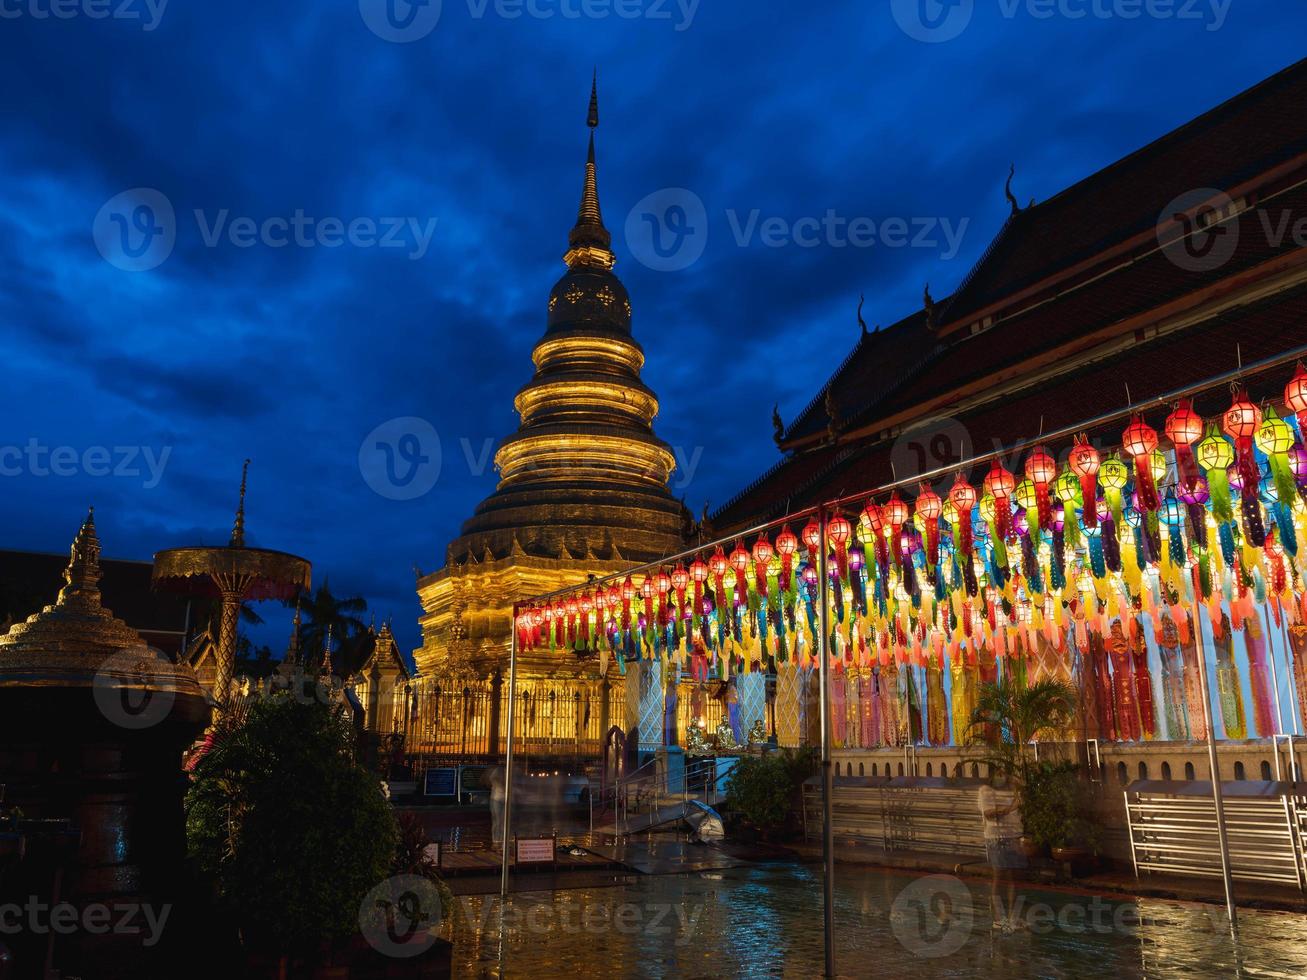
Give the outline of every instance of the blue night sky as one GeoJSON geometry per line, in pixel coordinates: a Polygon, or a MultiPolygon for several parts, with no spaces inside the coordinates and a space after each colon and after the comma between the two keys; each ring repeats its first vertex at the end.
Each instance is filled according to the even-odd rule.
{"type": "MultiPolygon", "coordinates": [[[[790,4],[740,0],[454,0],[412,9],[404,0],[286,0],[280,3],[105,0],[49,0],[0,0],[0,320],[5,352],[2,546],[62,551],[91,502],[108,556],[142,558],[169,546],[227,540],[242,458],[250,456],[249,542],[306,555],[337,592],[363,594],[409,649],[419,641],[412,567],[439,568],[445,544],[495,482],[487,448],[517,425],[511,396],[525,381],[580,194],[591,66],[600,71],[599,188],[653,387],[663,401],[657,429],[688,465],[672,481],[692,509],[719,505],[775,461],[770,407],[792,419],[857,340],[856,297],[866,292],[868,323],[890,323],[917,308],[927,280],[937,298],[953,290],[1004,221],[1007,165],[1017,162],[1016,195],[1042,200],[1299,58],[1307,8],[1280,0],[955,0],[955,9],[919,0],[790,4]],[[702,201],[707,223],[686,206],[697,260],[664,262],[626,226],[635,203],[668,187],[675,202],[702,201]],[[376,427],[406,416],[426,420],[382,429],[407,467],[415,446],[429,469],[400,492],[359,455],[376,427]],[[932,222],[927,245],[850,243],[846,228],[816,228],[829,211],[841,220],[932,222]]],[[[281,648],[285,613],[270,608],[266,640],[281,648]]]]}

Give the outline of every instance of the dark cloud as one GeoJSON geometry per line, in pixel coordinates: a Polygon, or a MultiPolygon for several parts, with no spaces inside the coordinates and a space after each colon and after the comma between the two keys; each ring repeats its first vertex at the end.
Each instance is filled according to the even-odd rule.
{"type": "MultiPolygon", "coordinates": [[[[645,378],[663,400],[658,432],[698,465],[682,492],[692,507],[723,502],[772,463],[771,405],[792,419],[857,340],[854,305],[866,293],[868,322],[890,324],[917,307],[926,280],[939,297],[954,289],[1004,221],[1003,179],[1015,160],[1018,195],[1043,199],[1297,58],[1305,15],[1295,4],[1237,4],[1219,32],[1188,22],[1008,19],[981,1],[969,30],[950,44],[924,45],[903,35],[881,3],[766,7],[737,0],[702,2],[687,30],[651,20],[502,19],[464,0],[446,0],[437,30],[416,44],[387,44],[365,29],[356,2],[243,3],[166,5],[157,30],[118,20],[6,18],[0,33],[0,325],[9,376],[2,402],[11,444],[145,447],[170,454],[156,487],[141,478],[6,476],[5,545],[62,550],[88,502],[95,502],[107,553],[144,558],[166,545],[226,539],[241,459],[252,457],[249,535],[260,544],[307,554],[337,590],[364,593],[410,648],[418,639],[412,567],[438,568],[445,543],[496,479],[467,461],[516,426],[510,398],[525,381],[580,190],[585,96],[592,64],[601,67],[600,190],[648,359],[645,378]],[[946,217],[970,222],[956,256],[916,249],[739,246],[726,214],[797,219],[830,211],[846,217],[946,217]],[[398,217],[437,221],[425,255],[361,247],[241,247],[203,234],[217,218],[290,219],[298,211],[317,220],[398,217]],[[627,212],[643,196],[663,187],[691,188],[708,208],[710,236],[703,258],[681,273],[655,273],[633,260],[622,239],[627,212]],[[360,440],[380,423],[405,414],[428,418],[440,434],[445,466],[433,492],[415,501],[391,501],[369,490],[356,465],[360,440]],[[96,253],[90,225],[105,200],[135,186],[159,189],[176,209],[174,253],[153,272],[120,273],[96,253]]],[[[284,619],[272,614],[266,639],[280,648],[284,619]]]]}

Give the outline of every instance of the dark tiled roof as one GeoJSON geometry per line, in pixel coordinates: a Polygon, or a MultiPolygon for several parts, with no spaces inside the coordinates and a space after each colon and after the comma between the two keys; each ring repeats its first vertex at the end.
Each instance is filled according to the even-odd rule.
{"type": "MultiPolygon", "coordinates": [[[[1129,382],[1131,399],[1140,403],[1236,367],[1236,344],[1249,365],[1307,341],[1307,291],[1306,287],[1214,317],[1196,327],[1147,340],[1115,354],[956,416],[951,421],[965,431],[969,445],[987,449],[1036,437],[1041,430],[1051,432],[1121,408],[1126,404],[1125,382],[1129,382]]],[[[863,442],[843,450],[840,456],[829,446],[785,460],[769,477],[731,503],[714,517],[715,527],[724,534],[840,495],[891,483],[894,441],[863,442]],[[781,498],[772,493],[777,486],[800,489],[781,498]]],[[[1253,401],[1279,397],[1293,369],[1288,366],[1247,379],[1253,401]]],[[[1229,392],[1217,389],[1196,400],[1195,409],[1209,418],[1229,406],[1229,392]]],[[[1090,433],[1108,447],[1118,446],[1125,422],[1118,419],[1090,433]]],[[[1167,412],[1160,408],[1148,411],[1147,420],[1160,431],[1167,412]]],[[[1069,440],[1049,447],[1057,456],[1069,449],[1069,440]]]]}
{"type": "Polygon", "coordinates": [[[983,263],[954,297],[943,319],[955,323],[1011,294],[1092,257],[1111,246],[1153,228],[1166,205],[1185,192],[1204,187],[1229,191],[1284,161],[1307,152],[1307,128],[1300,122],[1307,117],[1307,63],[1306,59],[1286,69],[1051,198],[1014,216],[1010,231],[995,242],[983,263]]]}

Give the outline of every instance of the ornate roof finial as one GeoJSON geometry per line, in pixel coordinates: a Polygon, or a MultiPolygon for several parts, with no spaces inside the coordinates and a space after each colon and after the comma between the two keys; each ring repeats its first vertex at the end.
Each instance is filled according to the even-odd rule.
{"type": "Polygon", "coordinates": [[[229,546],[236,548],[244,547],[244,540],[245,518],[244,508],[247,480],[247,476],[250,459],[244,459],[239,495],[239,500],[229,546]]]}
{"type": "Polygon", "coordinates": [[[329,624],[325,636],[322,663],[322,674],[330,679],[334,673],[334,667],[332,661],[333,624],[329,624]]]}
{"type": "Polygon", "coordinates": [[[926,316],[926,326],[929,331],[934,332],[938,325],[936,319],[936,314],[937,306],[931,294],[928,282],[923,289],[923,304],[926,316]]]}
{"type": "Polygon", "coordinates": [[[99,594],[98,583],[101,577],[101,571],[99,563],[100,547],[94,523],[93,507],[91,507],[70,548],[70,559],[65,572],[65,585],[59,596],[61,603],[75,598],[94,597],[98,605],[99,594]]]}
{"type": "Polygon", "coordinates": [[[824,399],[824,408],[828,419],[827,432],[831,442],[837,442],[843,423],[839,408],[834,395],[833,383],[826,387],[824,399]]]}
{"type": "Polygon", "coordinates": [[[301,615],[300,599],[297,597],[296,601],[291,633],[283,660],[284,664],[288,666],[298,665],[299,658],[301,615]]]}
{"type": "Polygon", "coordinates": [[[616,260],[611,250],[611,236],[603,223],[597,187],[597,173],[594,137],[598,122],[597,69],[593,80],[587,119],[590,135],[584,183],[576,224],[569,235],[569,248],[564,258],[569,267],[580,265],[611,269],[616,260]]]}
{"type": "Polygon", "coordinates": [[[863,317],[862,312],[865,301],[865,295],[861,293],[857,310],[857,318],[861,331],[863,337],[867,336],[869,332],[867,325],[863,317]]]}
{"type": "Polygon", "coordinates": [[[1005,186],[1005,195],[1010,205],[1012,215],[1016,215],[1021,209],[1019,204],[1012,191],[1012,184],[1015,173],[1015,163],[1010,165],[1010,171],[1005,186]]]}
{"type": "Polygon", "coordinates": [[[779,449],[784,437],[784,424],[779,412],[778,403],[773,406],[772,420],[774,440],[779,449]]]}

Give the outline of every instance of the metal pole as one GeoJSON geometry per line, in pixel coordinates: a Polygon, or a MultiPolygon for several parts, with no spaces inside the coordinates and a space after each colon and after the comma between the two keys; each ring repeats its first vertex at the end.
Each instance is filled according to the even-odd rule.
{"type": "Polygon", "coordinates": [[[1271,627],[1271,618],[1264,602],[1262,613],[1263,613],[1265,650],[1270,663],[1275,701],[1275,716],[1278,735],[1286,732],[1283,722],[1280,689],[1278,681],[1278,669],[1276,664],[1275,649],[1271,627]]]}
{"type": "Polygon", "coordinates": [[[829,599],[827,513],[824,506],[818,510],[819,538],[818,574],[819,580],[819,623],[822,638],[818,644],[820,701],[822,788],[823,802],[823,828],[824,896],[823,911],[825,966],[824,977],[836,977],[834,947],[834,860],[832,804],[833,798],[833,777],[830,748],[831,738],[831,723],[829,701],[829,599]]]}
{"type": "Polygon", "coordinates": [[[1290,692],[1289,699],[1291,720],[1294,726],[1293,734],[1302,735],[1301,725],[1303,720],[1299,715],[1297,700],[1297,688],[1293,649],[1289,638],[1287,618],[1282,612],[1280,619],[1284,652],[1290,685],[1290,692]]]}
{"type": "Polygon", "coordinates": [[[1235,905],[1229,853],[1228,837],[1223,806],[1223,799],[1215,741],[1214,723],[1209,692],[1207,670],[1207,656],[1202,636],[1200,607],[1197,600],[1198,588],[1195,580],[1192,607],[1194,619],[1193,628],[1199,664],[1199,679],[1204,708],[1204,715],[1213,798],[1216,812],[1216,821],[1226,902],[1232,930],[1237,929],[1237,914],[1235,905]]]}
{"type": "Polygon", "coordinates": [[[514,728],[516,659],[518,642],[517,631],[518,606],[513,604],[510,631],[510,669],[505,768],[504,818],[502,829],[503,836],[501,855],[501,905],[507,894],[509,874],[509,849],[512,806],[514,728]]]}

